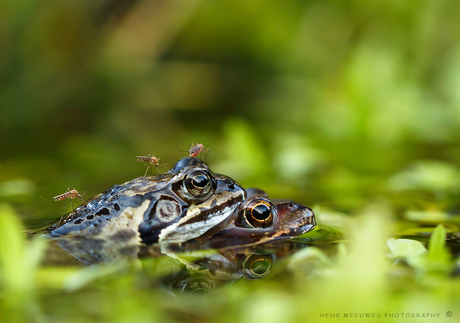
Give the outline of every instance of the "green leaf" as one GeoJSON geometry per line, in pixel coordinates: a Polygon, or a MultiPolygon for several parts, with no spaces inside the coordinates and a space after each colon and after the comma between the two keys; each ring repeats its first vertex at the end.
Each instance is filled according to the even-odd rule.
{"type": "Polygon", "coordinates": [[[428,254],[424,254],[420,257],[413,257],[408,259],[408,263],[417,270],[418,276],[422,276],[428,273],[438,273],[446,275],[450,273],[452,269],[452,264],[450,260],[451,256],[449,252],[445,247],[446,231],[445,227],[440,224],[435,229],[430,239],[429,244],[429,250],[428,254]]]}
{"type": "Polygon", "coordinates": [[[33,312],[35,307],[34,303],[36,275],[47,241],[41,238],[36,238],[27,243],[23,232],[21,223],[13,209],[8,204],[0,204],[0,270],[1,282],[6,308],[13,313],[18,316],[17,319],[26,312],[33,312]]]}
{"type": "Polygon", "coordinates": [[[446,233],[445,227],[441,224],[437,226],[430,239],[429,246],[430,254],[430,258],[434,257],[438,255],[442,252],[445,245],[446,233]]]}
{"type": "Polygon", "coordinates": [[[2,283],[6,291],[12,290],[15,291],[25,291],[28,287],[24,279],[23,253],[25,244],[25,239],[22,233],[22,226],[17,216],[12,208],[7,204],[0,204],[0,256],[2,283]]]}
{"type": "Polygon", "coordinates": [[[392,238],[387,240],[387,245],[391,252],[390,257],[404,258],[415,257],[419,256],[427,252],[426,248],[425,248],[421,242],[415,240],[407,239],[394,239],[392,238]]]}
{"type": "Polygon", "coordinates": [[[434,231],[430,239],[429,244],[429,257],[430,261],[437,262],[444,262],[449,261],[450,256],[449,252],[445,249],[446,231],[445,227],[441,224],[439,224],[434,231]]]}

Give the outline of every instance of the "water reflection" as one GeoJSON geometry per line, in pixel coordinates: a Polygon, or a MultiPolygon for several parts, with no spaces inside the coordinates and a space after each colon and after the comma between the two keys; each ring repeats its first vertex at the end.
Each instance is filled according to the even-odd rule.
{"type": "MultiPolygon", "coordinates": [[[[152,286],[160,286],[169,293],[173,295],[184,293],[189,294],[204,294],[214,289],[233,284],[241,279],[256,280],[268,276],[276,263],[302,249],[311,247],[314,242],[311,238],[298,239],[249,247],[237,247],[214,250],[205,250],[199,249],[183,251],[179,249],[178,245],[155,245],[149,246],[136,244],[128,240],[102,240],[74,239],[56,239],[51,241],[50,248],[47,257],[47,264],[68,264],[72,262],[76,264],[75,259],[82,265],[93,265],[105,263],[117,263],[125,261],[139,261],[142,267],[143,274],[152,286]]],[[[326,249],[334,248],[333,243],[322,247],[326,249]]]]}

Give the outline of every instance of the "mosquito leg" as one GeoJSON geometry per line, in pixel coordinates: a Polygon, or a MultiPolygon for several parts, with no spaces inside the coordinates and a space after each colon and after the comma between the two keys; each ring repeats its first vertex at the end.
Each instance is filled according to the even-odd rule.
{"type": "Polygon", "coordinates": [[[57,224],[56,228],[60,226],[65,214],[65,207],[66,201],[64,200],[63,214],[62,215],[59,220],[58,224],[57,224]]]}
{"type": "Polygon", "coordinates": [[[205,149],[204,152],[204,159],[205,163],[207,163],[207,159],[210,149],[208,148],[209,149],[205,149]]]}
{"type": "Polygon", "coordinates": [[[83,205],[87,203],[80,197],[86,193],[86,192],[82,194],[79,196],[79,198],[82,206],[83,205]]]}
{"type": "Polygon", "coordinates": [[[144,178],[145,178],[147,174],[150,167],[148,164],[147,168],[146,173],[145,171],[144,178]]]}
{"type": "Polygon", "coordinates": [[[156,169],[159,174],[163,175],[163,174],[159,169],[159,165],[156,165],[156,169]]]}

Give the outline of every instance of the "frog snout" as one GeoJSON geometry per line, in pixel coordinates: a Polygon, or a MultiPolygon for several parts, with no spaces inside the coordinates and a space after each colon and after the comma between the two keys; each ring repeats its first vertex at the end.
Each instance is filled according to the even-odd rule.
{"type": "Polygon", "coordinates": [[[229,190],[235,192],[243,192],[243,199],[247,198],[246,197],[246,190],[239,184],[235,181],[231,179],[227,179],[226,181],[226,185],[229,190]]]}

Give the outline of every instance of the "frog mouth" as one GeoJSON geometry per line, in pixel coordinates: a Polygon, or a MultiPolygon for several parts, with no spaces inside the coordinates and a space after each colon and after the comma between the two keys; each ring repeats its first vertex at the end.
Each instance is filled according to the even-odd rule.
{"type": "Polygon", "coordinates": [[[159,236],[159,242],[163,242],[178,243],[197,238],[216,226],[232,215],[234,211],[242,201],[242,197],[238,196],[229,199],[224,203],[217,205],[212,205],[213,203],[209,206],[198,205],[190,206],[184,217],[177,222],[162,230],[159,236]]]}
{"type": "Polygon", "coordinates": [[[316,227],[316,223],[315,218],[313,215],[313,213],[311,213],[297,222],[297,231],[302,233],[301,234],[312,230],[316,227]]]}

